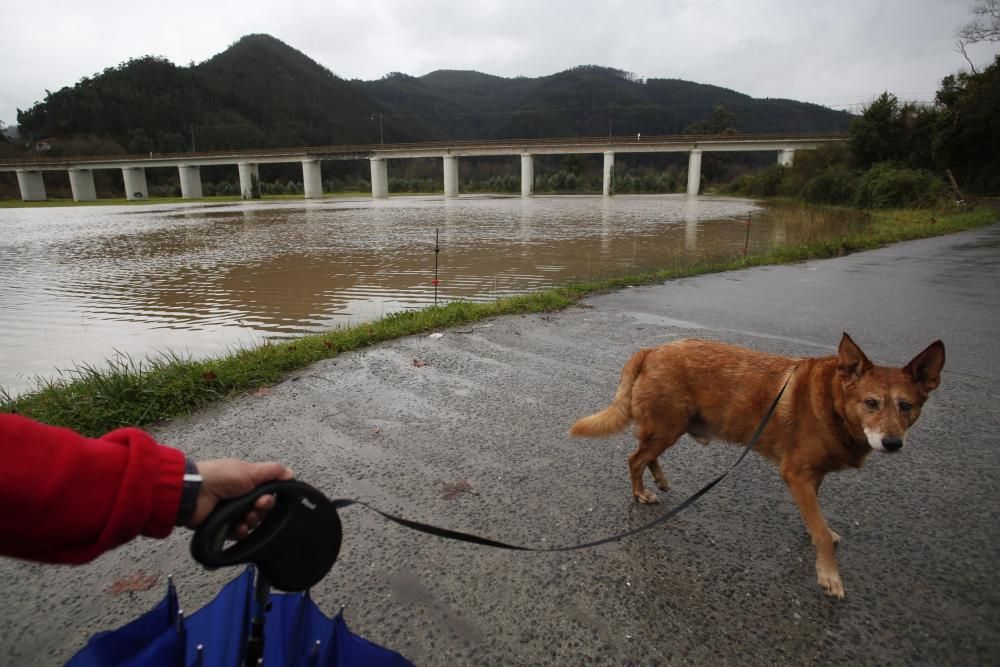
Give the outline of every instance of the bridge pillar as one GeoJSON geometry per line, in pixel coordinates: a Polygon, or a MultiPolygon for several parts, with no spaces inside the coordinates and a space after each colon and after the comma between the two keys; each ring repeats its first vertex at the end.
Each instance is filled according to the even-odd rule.
{"type": "Polygon", "coordinates": [[[613,196],[614,167],[615,153],[610,151],[604,152],[603,179],[603,196],[613,196]]]}
{"type": "Polygon", "coordinates": [[[690,152],[689,157],[687,195],[698,195],[700,188],[700,175],[702,152],[700,149],[695,149],[690,152]]]}
{"type": "Polygon", "coordinates": [[[779,165],[789,167],[793,166],[795,149],[789,149],[787,148],[779,150],[777,160],[779,165]]]}
{"type": "Polygon", "coordinates": [[[384,158],[370,158],[372,198],[388,198],[387,160],[384,158]]]}
{"type": "Polygon", "coordinates": [[[532,154],[523,153],[521,156],[521,193],[522,197],[533,196],[533,183],[534,179],[533,158],[532,154]]]}
{"type": "Polygon", "coordinates": [[[444,186],[444,191],[445,197],[453,198],[459,196],[458,161],[456,156],[443,156],[444,186]]]}
{"type": "Polygon", "coordinates": [[[27,170],[17,170],[16,173],[18,183],[23,201],[45,201],[47,198],[43,177],[41,171],[27,170]]]}
{"type": "Polygon", "coordinates": [[[238,168],[241,196],[243,200],[257,199],[261,199],[261,191],[259,175],[259,169],[257,163],[238,163],[238,168]]]}
{"type": "Polygon", "coordinates": [[[123,167],[122,170],[124,183],[124,187],[127,200],[139,200],[148,199],[148,189],[144,167],[123,167]]]}
{"type": "Polygon", "coordinates": [[[95,183],[92,169],[70,168],[68,172],[71,189],[74,201],[96,201],[97,199],[95,183]]]}
{"type": "Polygon", "coordinates": [[[321,169],[319,160],[302,160],[304,194],[305,198],[322,198],[323,194],[322,190],[321,169]]]}
{"type": "Polygon", "coordinates": [[[181,192],[183,199],[201,199],[203,196],[202,184],[200,176],[200,166],[194,165],[178,165],[181,192]]]}

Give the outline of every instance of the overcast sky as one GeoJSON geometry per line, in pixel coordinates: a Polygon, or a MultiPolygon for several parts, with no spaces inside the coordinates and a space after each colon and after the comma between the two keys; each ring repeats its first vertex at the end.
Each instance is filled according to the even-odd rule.
{"type": "MultiPolygon", "coordinates": [[[[134,57],[157,54],[179,65],[206,60],[248,33],[268,33],[299,50],[343,78],[377,79],[393,71],[419,76],[438,69],[470,69],[501,76],[540,76],[588,63],[619,68],[644,77],[678,78],[727,87],[757,97],[783,97],[854,110],[886,89],[904,99],[931,100],[942,77],[968,66],[954,48],[954,31],[971,18],[971,0],[479,0],[259,1],[172,0],[168,2],[22,0],[5,4],[0,16],[0,122],[15,124],[17,107],[24,109],[45,98],[45,90],[55,90],[134,57]]],[[[977,66],[990,63],[998,45],[980,45],[969,52],[977,66]]]]}

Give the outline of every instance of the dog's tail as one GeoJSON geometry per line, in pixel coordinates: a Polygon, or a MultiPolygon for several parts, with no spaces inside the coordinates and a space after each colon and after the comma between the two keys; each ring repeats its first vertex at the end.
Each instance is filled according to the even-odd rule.
{"type": "Polygon", "coordinates": [[[632,388],[641,371],[645,358],[649,351],[644,349],[633,355],[622,370],[620,382],[614,399],[610,406],[598,413],[581,419],[574,423],[570,430],[570,435],[596,437],[609,435],[623,430],[631,421],[631,402],[632,388]]]}

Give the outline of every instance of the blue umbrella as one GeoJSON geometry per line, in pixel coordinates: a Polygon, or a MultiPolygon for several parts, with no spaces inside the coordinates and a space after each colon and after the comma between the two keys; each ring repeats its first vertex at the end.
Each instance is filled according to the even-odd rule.
{"type": "MultiPolygon", "coordinates": [[[[187,618],[180,616],[177,595],[171,582],[164,598],[150,611],[117,630],[97,634],[67,663],[67,667],[239,667],[245,659],[254,618],[258,612],[255,608],[254,568],[250,565],[243,573],[228,583],[210,603],[187,618]]],[[[340,667],[351,665],[382,667],[406,667],[412,664],[399,654],[379,646],[350,632],[341,612],[331,619],[320,610],[306,592],[267,594],[263,602],[263,662],[264,666],[340,667]]]]}
{"type": "Polygon", "coordinates": [[[79,652],[67,663],[67,667],[101,667],[111,665],[129,666],[172,667],[184,664],[184,633],[178,631],[177,620],[179,616],[178,598],[172,580],[163,599],[148,612],[117,630],[98,633],[91,638],[85,648],[79,652]]]}

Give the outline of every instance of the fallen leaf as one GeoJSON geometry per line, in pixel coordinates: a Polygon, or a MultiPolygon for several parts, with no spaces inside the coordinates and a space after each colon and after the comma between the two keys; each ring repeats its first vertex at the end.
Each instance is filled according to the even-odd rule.
{"type": "Polygon", "coordinates": [[[463,479],[452,482],[442,482],[442,487],[443,499],[450,500],[462,493],[471,493],[474,495],[478,495],[472,488],[469,482],[464,479],[463,479]]]}
{"type": "Polygon", "coordinates": [[[110,595],[119,595],[126,592],[136,592],[149,590],[155,586],[159,578],[159,574],[147,573],[143,571],[139,571],[134,574],[120,578],[114,581],[107,591],[110,595]]]}
{"type": "Polygon", "coordinates": [[[250,395],[257,397],[262,397],[270,395],[274,390],[270,387],[265,386],[259,388],[250,395]]]}
{"type": "Polygon", "coordinates": [[[412,361],[412,365],[418,368],[430,365],[430,362],[414,358],[412,361]]]}
{"type": "Polygon", "coordinates": [[[217,375],[212,371],[208,371],[203,373],[202,377],[205,382],[212,382],[217,379],[217,375]]]}

